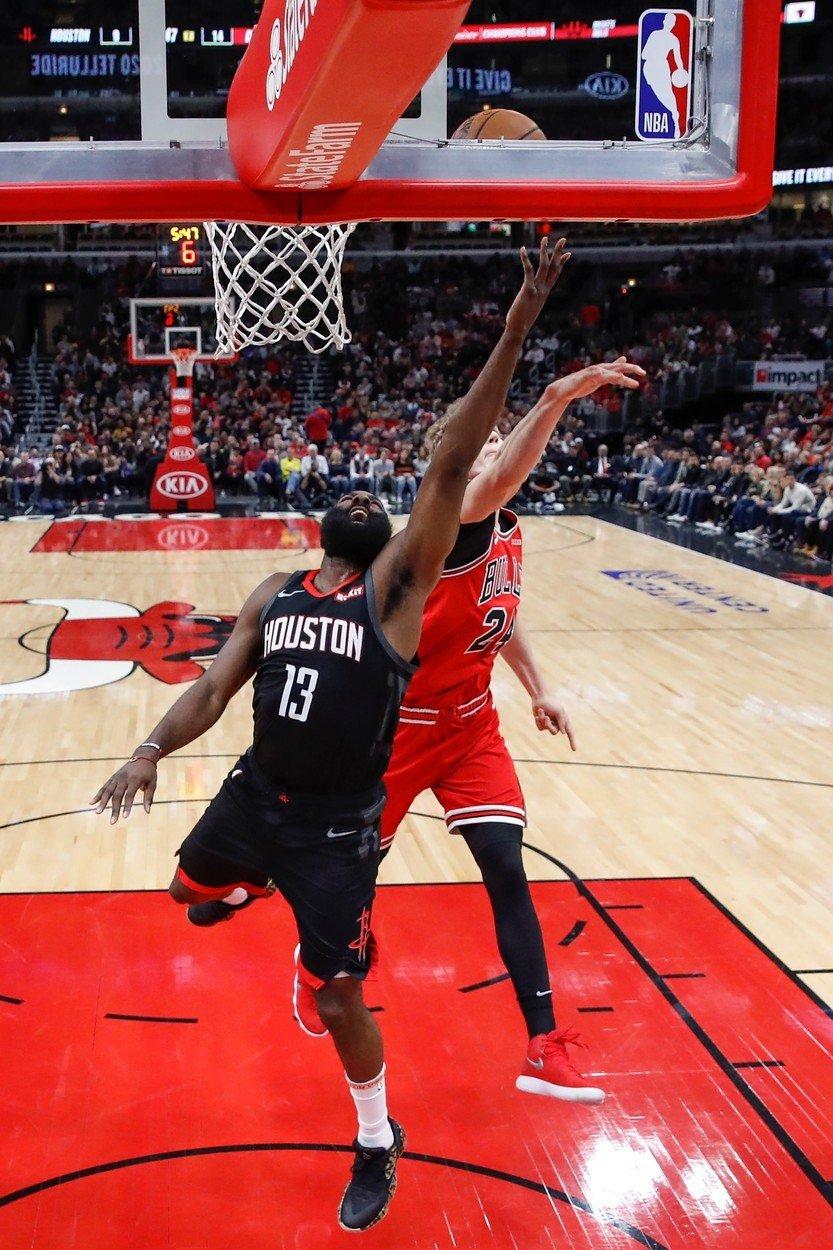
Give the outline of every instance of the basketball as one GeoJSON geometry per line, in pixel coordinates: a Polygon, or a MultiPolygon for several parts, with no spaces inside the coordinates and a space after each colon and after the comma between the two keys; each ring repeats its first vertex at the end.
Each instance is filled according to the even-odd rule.
{"type": "Polygon", "coordinates": [[[687,70],[683,69],[677,69],[672,74],[672,85],[676,88],[681,88],[687,86],[689,79],[689,74],[687,70]]]}
{"type": "Polygon", "coordinates": [[[522,113],[512,110],[500,108],[494,109],[486,108],[478,113],[468,118],[458,126],[451,137],[455,139],[502,139],[545,141],[546,136],[536,122],[522,113]]]}

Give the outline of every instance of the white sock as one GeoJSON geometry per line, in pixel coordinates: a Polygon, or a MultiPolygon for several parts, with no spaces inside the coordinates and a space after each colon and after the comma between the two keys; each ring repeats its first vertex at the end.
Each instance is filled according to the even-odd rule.
{"type": "Polygon", "coordinates": [[[238,906],[248,900],[249,896],[248,892],[242,887],[237,887],[221,900],[228,905],[233,906],[238,906]]]}
{"type": "Polygon", "coordinates": [[[387,1115],[385,1080],[385,1069],[384,1065],[378,1076],[367,1082],[357,1083],[346,1077],[356,1109],[359,1123],[357,1138],[359,1144],[365,1147],[390,1149],[394,1142],[393,1134],[387,1115]]]}

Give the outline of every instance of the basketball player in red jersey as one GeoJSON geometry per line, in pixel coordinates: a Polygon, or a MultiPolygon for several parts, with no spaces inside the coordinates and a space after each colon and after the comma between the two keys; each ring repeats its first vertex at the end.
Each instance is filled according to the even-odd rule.
{"type": "MultiPolygon", "coordinates": [[[[430,788],[443,806],[448,831],[462,835],[478,864],[492,907],[499,951],[509,973],[529,1035],[528,1051],[515,1085],[521,1090],[576,1102],[600,1103],[605,1095],[582,1077],[567,1054],[567,1044],[581,1044],[575,1031],[556,1031],[545,946],[522,862],[522,832],[526,822],[524,800],[514,765],[502,736],[490,689],[492,666],[501,651],[529,694],[537,728],[565,734],[576,749],[568,716],[550,694],[517,616],[521,590],[522,542],[517,516],[501,505],[512,498],[538,462],[559,420],[571,401],[610,384],[635,389],[645,371],[621,358],[610,364],[595,365],[554,381],[529,413],[504,440],[495,429],[469,472],[458,538],[426,606],[419,649],[420,666],[403,701],[391,761],[384,779],[389,796],[382,823],[382,851],[388,850],[400,823],[419,792],[430,788]]],[[[461,399],[428,432],[429,450],[437,455],[461,399]]]]}
{"type": "Polygon", "coordinates": [[[500,414],[522,343],[557,279],[564,260],[563,244],[551,253],[543,242],[536,273],[523,249],[524,283],[506,318],[501,340],[452,421],[425,477],[406,528],[394,537],[381,501],[363,490],[346,494],[322,519],[322,568],[268,577],[249,597],[220,656],[176,703],[92,800],[100,813],[111,805],[111,823],[128,814],[141,791],[148,812],[155,794],[157,761],[189,743],[216,723],[234,694],[254,675],[254,740],[179,850],[179,866],[169,889],[174,900],[193,908],[223,905],[232,916],[235,904],[279,890],[293,911],[299,934],[299,974],[337,1048],[359,1117],[352,1176],[339,1207],[339,1224],[350,1232],[367,1230],[384,1217],[396,1186],[396,1166],[405,1144],[403,1129],[387,1115],[382,1039],[376,1022],[363,1003],[361,984],[372,962],[371,913],[380,854],[380,815],[386,798],[382,778],[390,757],[401,699],[413,674],[425,603],[456,540],[469,470],[500,414]]]}

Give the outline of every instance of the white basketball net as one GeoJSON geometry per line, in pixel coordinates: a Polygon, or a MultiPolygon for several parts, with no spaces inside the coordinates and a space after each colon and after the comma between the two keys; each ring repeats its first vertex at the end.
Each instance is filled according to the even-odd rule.
{"type": "Polygon", "coordinates": [[[217,354],[235,352],[249,346],[263,346],[284,339],[304,343],[310,352],[320,353],[332,345],[340,348],[352,340],[344,315],[341,270],[346,243],[355,227],[351,224],[290,227],[253,225],[237,222],[205,222],[212,253],[217,319],[217,354]]]}

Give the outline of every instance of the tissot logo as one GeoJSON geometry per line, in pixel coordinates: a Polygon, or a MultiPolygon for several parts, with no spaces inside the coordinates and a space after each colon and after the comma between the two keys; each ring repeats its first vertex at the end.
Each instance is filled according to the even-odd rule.
{"type": "Polygon", "coordinates": [[[189,460],[195,457],[196,453],[194,447],[182,446],[175,446],[170,448],[168,453],[171,459],[178,461],[184,461],[189,460]]]}
{"type": "Polygon", "coordinates": [[[156,487],[166,498],[181,499],[193,498],[207,491],[207,481],[198,474],[185,470],[168,472],[162,475],[156,483],[156,487]]]}

